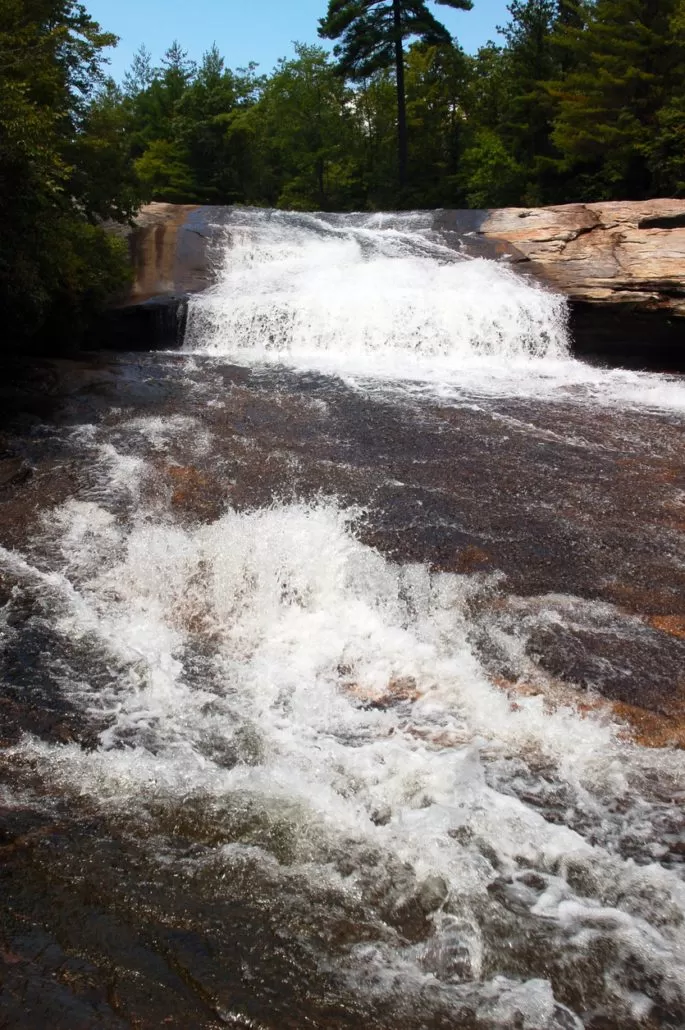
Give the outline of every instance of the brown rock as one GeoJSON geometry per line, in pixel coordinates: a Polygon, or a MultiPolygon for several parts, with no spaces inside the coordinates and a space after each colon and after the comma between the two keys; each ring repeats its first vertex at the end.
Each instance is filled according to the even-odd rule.
{"type": "Polygon", "coordinates": [[[661,615],[659,616],[653,616],[650,620],[651,625],[663,632],[681,639],[685,639],[685,617],[677,615],[661,615]]]}
{"type": "MultiPolygon", "coordinates": [[[[128,236],[134,278],[125,304],[140,303],[155,297],[181,294],[204,288],[208,283],[208,267],[204,251],[205,234],[194,226],[192,216],[199,210],[197,205],[176,204],[153,202],[143,207],[138,214],[132,230],[123,230],[128,236]]],[[[112,232],[122,231],[117,227],[112,227],[112,232]]]]}
{"type": "Polygon", "coordinates": [[[533,209],[503,209],[488,212],[479,230],[480,235],[512,244],[529,260],[531,272],[567,294],[572,300],[601,304],[632,304],[648,310],[665,310],[685,318],[685,200],[658,199],[644,202],[622,202],[565,205],[533,209]]]}

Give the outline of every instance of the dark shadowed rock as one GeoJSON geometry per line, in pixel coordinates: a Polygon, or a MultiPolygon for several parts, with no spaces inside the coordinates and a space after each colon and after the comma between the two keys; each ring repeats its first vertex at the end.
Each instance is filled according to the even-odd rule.
{"type": "Polygon", "coordinates": [[[27,479],[31,474],[31,469],[29,465],[20,458],[0,458],[0,490],[6,487],[20,483],[27,479]]]}

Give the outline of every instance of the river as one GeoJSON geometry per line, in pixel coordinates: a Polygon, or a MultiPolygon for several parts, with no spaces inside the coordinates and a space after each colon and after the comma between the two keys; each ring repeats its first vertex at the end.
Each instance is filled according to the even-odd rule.
{"type": "Polygon", "coordinates": [[[0,1027],[357,1030],[678,1030],[685,1025],[685,549],[685,378],[596,367],[571,357],[564,300],[432,228],[429,214],[324,216],[235,209],[215,228],[216,285],[191,301],[183,351],[9,364],[3,375],[0,478],[0,843],[3,907],[0,925],[0,1027]]]}

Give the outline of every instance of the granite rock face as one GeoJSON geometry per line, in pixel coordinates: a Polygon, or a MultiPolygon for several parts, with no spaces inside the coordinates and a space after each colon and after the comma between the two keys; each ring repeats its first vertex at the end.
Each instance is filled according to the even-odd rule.
{"type": "Polygon", "coordinates": [[[206,224],[206,213],[209,209],[197,206],[165,203],[152,203],[142,208],[136,220],[136,226],[129,239],[134,272],[130,301],[143,302],[170,293],[176,295],[200,291],[212,281],[211,265],[208,259],[208,246],[210,239],[206,224]]]}
{"type": "MultiPolygon", "coordinates": [[[[651,310],[666,310],[685,317],[685,200],[658,199],[644,202],[614,202],[555,206],[540,208],[510,208],[476,212],[444,211],[436,213],[435,228],[450,230],[468,244],[469,238],[492,242],[489,253],[503,256],[568,295],[573,300],[601,304],[629,304],[651,310]]],[[[154,203],[142,207],[130,238],[135,277],[127,303],[143,303],[151,299],[200,291],[213,282],[211,251],[216,222],[221,222],[226,208],[154,203]]]]}
{"type": "Polygon", "coordinates": [[[153,202],[140,209],[133,227],[112,225],[109,230],[128,239],[133,273],[131,288],[106,315],[89,340],[92,347],[119,350],[147,350],[179,346],[183,341],[188,295],[205,290],[214,280],[212,252],[213,236],[211,225],[217,215],[226,209],[203,206],[153,202]]]}
{"type": "Polygon", "coordinates": [[[572,300],[600,305],[628,305],[651,311],[666,311],[685,318],[685,200],[658,199],[644,202],[612,202],[592,204],[578,204],[532,209],[503,209],[486,212],[477,233],[488,239],[506,241],[518,250],[522,262],[530,263],[529,271],[568,295],[572,300]]]}

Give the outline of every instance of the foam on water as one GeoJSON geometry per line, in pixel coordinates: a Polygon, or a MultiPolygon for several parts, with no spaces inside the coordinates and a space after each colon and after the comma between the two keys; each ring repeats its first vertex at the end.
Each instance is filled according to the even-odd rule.
{"type": "Polygon", "coordinates": [[[682,378],[592,367],[570,358],[566,300],[516,273],[505,262],[468,258],[431,229],[432,214],[418,212],[399,215],[320,215],[235,208],[226,224],[217,227],[218,284],[190,301],[184,350],[241,362],[276,362],[342,374],[367,391],[392,381],[411,391],[430,392],[451,401],[466,395],[519,396],[685,411],[685,387],[682,378]]]}
{"type": "MultiPolygon", "coordinates": [[[[477,637],[494,640],[524,685],[535,671],[525,644],[539,619],[529,598],[496,613],[485,603],[497,592],[494,577],[437,573],[424,564],[396,564],[362,542],[356,528],[365,515],[329,497],[253,510],[228,509],[210,521],[185,523],[168,499],[175,440],[185,440],[179,462],[196,462],[211,476],[214,439],[197,417],[123,416],[118,423],[72,430],[86,472],[80,493],[47,513],[43,528],[24,555],[0,549],[0,567],[32,604],[32,621],[88,661],[73,669],[55,658],[52,682],[99,733],[94,748],[24,738],[12,755],[63,793],[83,797],[143,841],[159,863],[179,861],[168,842],[175,834],[213,844],[184,854],[182,872],[207,879],[218,896],[243,877],[252,891],[269,882],[284,900],[316,897],[320,921],[335,904],[365,932],[317,960],[376,1007],[406,1027],[468,1026],[480,1030],[580,1030],[579,1010],[592,1026],[676,1027],[685,1019],[685,889],[671,846],[683,827],[685,753],[644,749],[629,743],[605,707],[580,714],[569,700],[550,705],[542,695],[513,697],[489,675],[477,637]]],[[[430,216],[324,216],[235,211],[228,225],[219,286],[191,303],[186,348],[213,356],[186,360],[192,404],[207,401],[200,382],[228,359],[333,369],[361,389],[420,394],[476,405],[473,395],[534,395],[548,399],[685,410],[685,389],[676,379],[591,369],[568,357],[565,303],[498,263],[466,259],[430,231],[430,216]]],[[[616,609],[561,595],[537,599],[548,622],[614,629],[616,609]]],[[[295,908],[292,925],[307,935],[311,926],[295,908]]],[[[622,632],[639,634],[644,624],[621,618],[622,632]]],[[[505,431],[527,424],[495,412],[505,431]]],[[[0,646],[19,630],[0,623],[0,646]]]]}
{"type": "Polygon", "coordinates": [[[324,216],[255,211],[234,213],[228,225],[219,285],[191,303],[185,346],[187,350],[308,363],[329,359],[354,366],[370,360],[388,368],[400,356],[407,367],[420,367],[429,361],[447,369],[473,356],[523,357],[561,357],[567,353],[565,304],[561,298],[517,277],[505,264],[467,258],[440,242],[430,231],[430,215],[398,216],[389,224],[390,216],[324,216]]]}
{"type": "MultiPolygon", "coordinates": [[[[676,872],[659,864],[661,822],[685,797],[685,759],[679,752],[646,752],[624,742],[604,715],[581,718],[570,706],[548,711],[541,697],[511,699],[491,682],[469,643],[469,601],[484,586],[481,578],[432,573],[423,565],[396,565],[356,539],[355,514],[324,498],[317,505],[291,504],[242,513],[230,510],[211,524],[185,528],[140,509],[127,526],[103,502],[70,500],[46,519],[42,552],[57,555],[49,570],[9,551],[0,551],[0,565],[34,591],[57,634],[106,656],[107,682],[63,679],[67,697],[102,726],[97,749],[25,740],[16,751],[65,789],[87,794],[106,810],[137,813],[149,829],[161,811],[199,812],[232,841],[204,860],[217,875],[254,861],[287,883],[294,870],[363,902],[378,923],[379,944],[356,946],[345,961],[349,980],[381,1004],[385,993],[405,992],[407,1006],[423,1005],[430,984],[432,1011],[477,1010],[484,1026],[560,1030],[581,1025],[555,999],[544,971],[548,949],[563,957],[568,977],[582,977],[587,954],[600,947],[612,953],[592,999],[628,1019],[659,1005],[685,1012],[685,889],[676,872]],[[506,934],[516,937],[522,924],[547,941],[526,983],[495,976],[506,934]],[[428,940],[407,944],[406,913],[420,910],[428,923],[428,940]],[[622,856],[621,837],[627,824],[642,842],[641,865],[622,856]],[[529,803],[541,781],[549,797],[544,804],[529,803]],[[397,926],[400,937],[390,946],[380,928],[397,926]]],[[[141,470],[110,449],[99,472],[118,498],[126,469],[136,490],[141,470]]],[[[174,426],[134,426],[154,441],[174,426]]]]}

